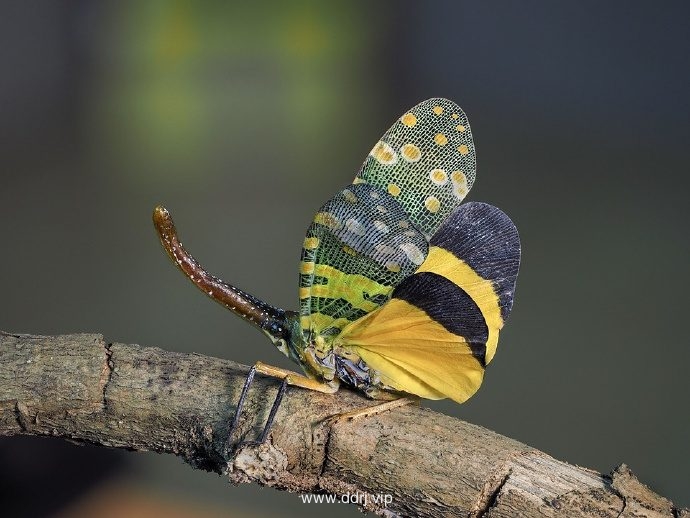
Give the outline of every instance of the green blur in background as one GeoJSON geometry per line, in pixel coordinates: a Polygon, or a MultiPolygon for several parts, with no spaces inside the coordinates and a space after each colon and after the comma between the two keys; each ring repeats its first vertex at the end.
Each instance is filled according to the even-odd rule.
{"type": "MultiPolygon", "coordinates": [[[[102,332],[106,339],[218,356],[249,364],[260,361],[294,369],[258,332],[207,299],[179,274],[161,249],[150,222],[152,207],[162,202],[172,211],[185,245],[211,271],[274,305],[297,308],[297,267],[303,235],[319,205],[351,181],[369,150],[395,119],[422,99],[440,95],[458,102],[470,117],[478,156],[478,179],[467,200],[486,201],[508,212],[521,233],[524,254],[514,309],[482,388],[468,403],[428,402],[431,407],[515,438],[565,461],[606,472],[625,461],[643,482],[681,506],[690,506],[688,342],[684,325],[689,309],[688,98],[690,42],[685,24],[690,10],[685,2],[666,2],[653,8],[644,2],[491,4],[395,1],[247,3],[175,1],[76,3],[8,3],[0,20],[0,287],[0,330],[40,334],[102,332]]],[[[296,495],[250,486],[232,487],[219,476],[191,469],[176,457],[79,447],[49,438],[0,439],[0,514],[10,516],[117,516],[104,511],[130,505],[119,515],[216,516],[359,516],[354,506],[302,504],[296,495]]]]}

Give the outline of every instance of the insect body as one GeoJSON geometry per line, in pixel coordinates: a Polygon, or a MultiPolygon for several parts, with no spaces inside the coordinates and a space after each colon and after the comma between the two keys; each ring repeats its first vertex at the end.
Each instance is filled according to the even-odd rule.
{"type": "Polygon", "coordinates": [[[300,265],[299,312],[285,311],[271,306],[208,274],[181,246],[168,212],[160,206],[154,212],[154,222],[166,251],[186,275],[209,296],[259,327],[283,353],[301,366],[306,377],[261,364],[260,372],[288,378],[291,384],[331,393],[342,383],[360,390],[373,399],[393,399],[409,394],[430,399],[450,398],[463,403],[479,389],[486,366],[495,354],[499,332],[511,310],[520,257],[520,243],[516,227],[502,211],[485,203],[460,204],[474,182],[476,161],[470,127],[464,112],[450,100],[435,98],[420,103],[396,121],[372,149],[353,183],[338,193],[317,212],[304,241],[300,265]]]}

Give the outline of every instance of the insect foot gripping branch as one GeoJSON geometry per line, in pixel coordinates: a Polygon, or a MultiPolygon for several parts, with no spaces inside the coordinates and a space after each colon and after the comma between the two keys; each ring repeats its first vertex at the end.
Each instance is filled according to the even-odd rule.
{"type": "MultiPolygon", "coordinates": [[[[303,368],[305,376],[257,362],[247,378],[229,431],[234,433],[244,401],[256,371],[284,380],[258,443],[265,440],[288,384],[323,392],[336,392],[341,383],[363,392],[372,399],[391,400],[410,396],[431,399],[450,398],[462,404],[480,387],[487,366],[495,355],[500,330],[511,312],[520,259],[520,242],[517,230],[508,216],[494,206],[477,202],[461,204],[476,179],[476,154],[469,123],[461,108],[448,99],[434,98],[419,104],[400,117],[372,148],[353,183],[339,192],[318,210],[304,240],[300,262],[299,313],[275,308],[208,273],[182,246],[168,211],[162,207],[154,209],[154,224],[165,250],[178,267],[201,291],[262,330],[280,351],[303,368]]],[[[383,404],[382,410],[397,406],[383,404]]]]}

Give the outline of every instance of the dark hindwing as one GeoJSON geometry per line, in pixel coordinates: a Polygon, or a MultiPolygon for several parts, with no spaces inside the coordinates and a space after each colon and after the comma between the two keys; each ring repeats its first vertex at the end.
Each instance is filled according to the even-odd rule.
{"type": "Polygon", "coordinates": [[[506,321],[512,308],[516,282],[521,256],[521,245],[517,229],[508,216],[499,209],[489,204],[478,202],[468,202],[460,207],[433,237],[430,244],[449,251],[460,260],[464,262],[482,278],[491,282],[493,290],[498,296],[502,322],[506,321]]]}

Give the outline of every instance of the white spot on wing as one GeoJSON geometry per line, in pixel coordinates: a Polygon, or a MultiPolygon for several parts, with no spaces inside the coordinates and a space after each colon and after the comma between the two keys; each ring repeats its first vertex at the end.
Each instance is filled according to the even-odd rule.
{"type": "Polygon", "coordinates": [[[347,230],[351,233],[359,236],[363,236],[365,234],[365,230],[362,224],[354,218],[351,218],[346,221],[345,226],[347,230]]]}
{"type": "Polygon", "coordinates": [[[425,258],[423,253],[415,244],[411,243],[404,243],[398,246],[405,254],[408,259],[414,264],[418,266],[424,262],[425,258]]]}
{"type": "Polygon", "coordinates": [[[375,220],[373,223],[376,229],[381,232],[384,233],[388,233],[390,230],[388,226],[384,222],[379,220],[375,220]]]}

